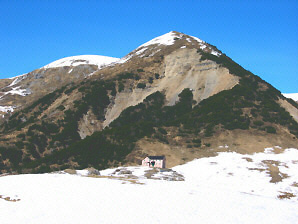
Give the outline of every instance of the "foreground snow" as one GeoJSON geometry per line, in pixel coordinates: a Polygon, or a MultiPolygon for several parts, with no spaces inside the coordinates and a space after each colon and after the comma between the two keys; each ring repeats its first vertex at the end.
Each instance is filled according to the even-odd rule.
{"type": "Polygon", "coordinates": [[[9,223],[298,223],[298,217],[297,209],[298,203],[297,197],[298,187],[294,184],[298,179],[298,149],[287,149],[284,153],[274,154],[280,148],[276,147],[253,155],[243,155],[235,153],[221,153],[216,157],[199,159],[173,168],[174,171],[166,170],[153,175],[154,179],[147,179],[145,173],[153,170],[143,167],[132,167],[108,169],[101,172],[102,177],[96,178],[86,177],[88,171],[77,171],[77,175],[63,174],[16,175],[0,177],[0,210],[0,224],[9,223]],[[274,164],[286,178],[273,183],[268,171],[269,164],[274,164]],[[172,174],[179,173],[184,176],[185,181],[167,181],[160,177],[172,174]],[[296,196],[289,199],[277,199],[281,192],[291,193],[296,196]],[[137,177],[136,181],[128,181],[132,176],[137,177]],[[129,171],[121,174],[121,170],[129,171]],[[2,199],[9,196],[9,200],[2,199]]]}

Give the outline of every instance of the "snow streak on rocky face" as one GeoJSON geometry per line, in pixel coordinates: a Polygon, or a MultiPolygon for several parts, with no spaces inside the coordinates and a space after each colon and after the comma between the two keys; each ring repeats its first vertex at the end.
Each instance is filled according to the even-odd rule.
{"type": "Polygon", "coordinates": [[[81,55],[79,56],[75,56],[63,58],[53,62],[43,67],[44,69],[60,67],[69,66],[75,66],[87,64],[93,65],[97,65],[99,69],[107,65],[117,61],[120,59],[118,58],[111,57],[96,55],[81,55]]]}
{"type": "Polygon", "coordinates": [[[11,87],[17,84],[24,79],[27,78],[27,74],[23,74],[15,77],[9,78],[14,80],[13,81],[8,87],[11,87]]]}
{"type": "MultiPolygon", "coordinates": [[[[25,96],[31,94],[30,90],[28,89],[22,89],[21,86],[15,86],[23,80],[27,78],[27,74],[23,74],[15,77],[9,78],[13,80],[12,83],[5,87],[4,89],[10,89],[1,93],[0,100],[5,96],[9,94],[10,95],[16,95],[25,96]]],[[[14,111],[15,106],[1,106],[0,111],[5,113],[14,111]]]]}

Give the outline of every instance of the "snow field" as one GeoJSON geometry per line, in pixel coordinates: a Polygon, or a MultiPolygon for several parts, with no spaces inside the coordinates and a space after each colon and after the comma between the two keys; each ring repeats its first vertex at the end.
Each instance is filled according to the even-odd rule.
{"type": "MultiPolygon", "coordinates": [[[[297,188],[290,184],[298,180],[298,149],[288,149],[283,153],[275,155],[272,149],[267,149],[262,153],[256,153],[252,155],[243,155],[236,153],[220,153],[215,157],[198,159],[183,165],[174,167],[173,170],[184,175],[186,181],[175,181],[155,180],[142,178],[147,167],[124,167],[131,171],[133,175],[138,176],[143,184],[134,184],[117,179],[83,177],[87,171],[77,171],[78,175],[62,174],[35,174],[8,176],[0,177],[0,195],[21,199],[16,202],[11,202],[0,199],[0,224],[11,223],[180,223],[297,223],[298,217],[297,209],[298,203],[297,197],[281,200],[277,198],[278,191],[288,191],[297,194],[297,188]],[[251,170],[257,168],[267,168],[263,160],[271,160],[278,161],[280,170],[290,176],[277,183],[270,183],[271,176],[265,171],[251,170]]],[[[103,176],[112,175],[117,168],[100,171],[103,176]]]]}

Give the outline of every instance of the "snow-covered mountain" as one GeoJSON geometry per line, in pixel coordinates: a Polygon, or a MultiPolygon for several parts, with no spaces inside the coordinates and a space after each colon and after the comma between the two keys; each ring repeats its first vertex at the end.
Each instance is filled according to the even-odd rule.
{"type": "Polygon", "coordinates": [[[290,149],[282,150],[277,146],[272,148],[267,148],[263,152],[247,155],[229,152],[224,152],[215,157],[197,159],[186,164],[163,170],[140,167],[120,167],[100,171],[100,175],[92,175],[88,177],[90,171],[84,170],[45,174],[10,175],[0,177],[0,196],[1,224],[44,223],[128,223],[169,223],[173,224],[190,223],[248,223],[275,223],[292,224],[297,223],[298,189],[298,164],[296,159],[298,155],[298,149],[290,149]]]}
{"type": "Polygon", "coordinates": [[[121,59],[98,56],[77,56],[61,59],[24,75],[0,82],[1,91],[0,108],[5,115],[1,129],[4,149],[0,158],[0,172],[12,172],[17,168],[23,172],[47,172],[61,169],[66,166],[79,169],[91,166],[101,169],[120,164],[136,165],[145,155],[160,154],[170,158],[168,164],[171,167],[202,157],[211,156],[222,150],[239,152],[249,154],[257,152],[273,145],[278,145],[284,148],[297,147],[298,129],[298,106],[293,102],[288,100],[277,90],[259,77],[246,70],[214,46],[198,38],[182,33],[172,31],[142,44],[121,59]],[[229,148],[218,148],[226,143],[229,148]],[[8,151],[14,149],[14,154],[8,151]],[[42,162],[45,157],[47,163],[42,162]],[[8,112],[14,110],[12,114],[8,112]]]}
{"type": "Polygon", "coordinates": [[[0,80],[0,110],[4,116],[0,129],[0,223],[175,223],[296,223],[298,219],[297,211],[298,183],[298,142],[298,105],[285,97],[276,89],[257,76],[244,69],[215,47],[197,38],[178,32],[172,31],[143,44],[120,59],[102,56],[86,55],[63,58],[26,74],[9,79],[0,80]],[[147,155],[165,155],[167,169],[153,169],[137,166],[147,155]],[[23,173],[46,173],[42,174],[27,174],[23,173]],[[25,175],[11,175],[19,173],[25,175]]]}

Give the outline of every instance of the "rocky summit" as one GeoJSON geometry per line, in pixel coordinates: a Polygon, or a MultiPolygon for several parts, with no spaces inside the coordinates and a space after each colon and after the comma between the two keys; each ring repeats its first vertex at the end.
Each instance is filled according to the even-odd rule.
{"type": "Polygon", "coordinates": [[[266,147],[278,146],[276,153],[280,153],[287,148],[298,146],[298,103],[287,98],[271,85],[242,67],[214,46],[195,37],[173,31],[144,43],[121,59],[102,56],[86,55],[63,58],[26,74],[9,79],[0,80],[1,141],[0,150],[0,172],[40,173],[66,169],[83,169],[89,167],[100,169],[121,165],[138,165],[147,155],[165,155],[167,159],[167,166],[172,167],[197,158],[215,156],[218,152],[233,151],[243,154],[251,154],[264,151],[266,147]]]}

